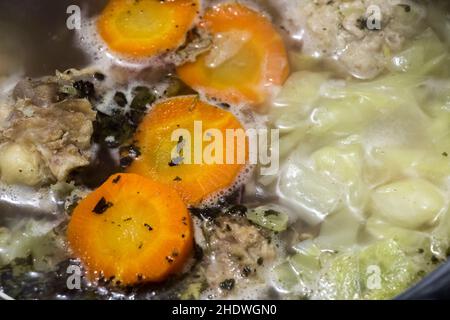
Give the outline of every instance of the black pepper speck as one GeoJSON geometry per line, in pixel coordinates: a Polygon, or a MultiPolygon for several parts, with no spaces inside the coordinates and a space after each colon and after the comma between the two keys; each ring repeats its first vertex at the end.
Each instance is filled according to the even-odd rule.
{"type": "Polygon", "coordinates": [[[93,209],[92,212],[96,213],[97,214],[102,214],[106,211],[111,207],[114,205],[110,202],[106,201],[107,200],[103,197],[102,197],[93,209]]]}

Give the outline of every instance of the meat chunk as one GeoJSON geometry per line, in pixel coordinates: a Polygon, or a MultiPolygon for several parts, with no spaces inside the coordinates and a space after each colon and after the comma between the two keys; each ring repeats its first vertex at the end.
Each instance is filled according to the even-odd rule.
{"type": "Polygon", "coordinates": [[[54,82],[38,81],[34,81],[28,78],[20,81],[18,83],[14,88],[13,95],[15,99],[28,99],[37,106],[44,106],[58,101],[57,100],[58,84],[54,82]]]}
{"type": "Polygon", "coordinates": [[[10,115],[12,109],[11,105],[7,102],[3,101],[0,101],[0,128],[1,128],[5,125],[9,115],[10,115]]]}
{"type": "Polygon", "coordinates": [[[16,103],[0,131],[0,139],[2,154],[0,158],[0,166],[2,178],[6,183],[20,183],[30,185],[35,185],[50,182],[65,180],[69,172],[75,168],[88,165],[90,156],[90,142],[93,131],[93,123],[96,114],[87,99],[69,99],[43,107],[37,106],[29,99],[19,99],[16,103]]]}
{"type": "Polygon", "coordinates": [[[304,53],[324,58],[335,67],[357,78],[366,79],[374,78],[385,70],[386,62],[391,52],[396,52],[401,50],[407,40],[415,35],[425,27],[426,15],[426,5],[419,2],[408,0],[313,0],[299,0],[288,3],[289,8],[284,11],[285,18],[291,22],[291,28],[293,32],[302,36],[304,53]]]}
{"type": "Polygon", "coordinates": [[[225,215],[215,219],[204,231],[207,242],[208,257],[205,267],[205,277],[209,287],[218,295],[225,295],[231,291],[234,287],[245,286],[248,281],[257,281],[257,271],[263,265],[269,265],[276,257],[275,247],[268,236],[264,235],[260,229],[249,222],[246,218],[225,215]]]}

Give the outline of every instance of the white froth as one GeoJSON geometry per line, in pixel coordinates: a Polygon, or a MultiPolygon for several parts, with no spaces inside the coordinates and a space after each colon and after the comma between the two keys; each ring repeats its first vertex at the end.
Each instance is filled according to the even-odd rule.
{"type": "MultiPolygon", "coordinates": [[[[244,130],[251,129],[267,129],[266,123],[267,121],[267,117],[262,115],[257,114],[251,111],[249,106],[242,104],[231,105],[227,108],[221,108],[233,114],[241,124],[244,130]]],[[[256,167],[255,165],[249,164],[247,163],[239,173],[235,179],[233,184],[228,187],[210,195],[202,201],[201,206],[213,206],[237,190],[248,182],[251,178],[256,167]]],[[[220,106],[216,102],[201,95],[201,99],[212,105],[220,106]]]]}
{"type": "Polygon", "coordinates": [[[125,68],[125,69],[140,70],[150,67],[160,67],[164,62],[160,57],[138,58],[122,56],[110,50],[97,31],[97,17],[91,18],[83,17],[81,27],[78,31],[77,36],[77,44],[88,54],[91,59],[91,63],[97,65],[106,70],[114,66],[119,66],[125,68]]]}

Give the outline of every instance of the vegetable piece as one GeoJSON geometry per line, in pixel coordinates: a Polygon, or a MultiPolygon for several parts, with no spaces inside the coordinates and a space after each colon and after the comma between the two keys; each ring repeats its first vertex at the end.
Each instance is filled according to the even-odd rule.
{"type": "Polygon", "coordinates": [[[106,279],[113,278],[125,285],[132,284],[142,281],[157,282],[166,279],[169,275],[180,271],[190,254],[193,246],[193,233],[191,219],[186,207],[176,192],[168,187],[145,178],[134,174],[117,174],[112,176],[101,186],[81,201],[75,209],[68,227],[68,240],[75,255],[80,258],[85,265],[90,278],[102,276],[106,279]]]}
{"type": "Polygon", "coordinates": [[[0,174],[1,180],[9,184],[20,184],[33,186],[38,184],[43,180],[44,174],[43,169],[40,164],[41,160],[38,153],[24,145],[16,143],[5,143],[0,148],[0,174]]]}
{"type": "Polygon", "coordinates": [[[326,146],[314,152],[311,157],[314,162],[315,169],[320,172],[327,174],[333,179],[343,184],[347,192],[346,200],[349,206],[360,207],[364,205],[368,197],[369,190],[362,178],[363,174],[364,162],[363,150],[360,144],[341,144],[334,146],[326,146]]]}
{"type": "Polygon", "coordinates": [[[357,254],[351,253],[346,253],[341,255],[331,258],[329,265],[325,269],[322,279],[318,283],[318,295],[324,299],[343,300],[353,300],[361,298],[360,283],[360,277],[357,254]]]}
{"type": "Polygon", "coordinates": [[[430,271],[427,263],[428,259],[422,250],[408,251],[396,241],[390,240],[378,241],[362,248],[354,247],[341,253],[325,250],[313,242],[308,240],[297,245],[298,253],[273,269],[276,284],[278,288],[292,295],[309,293],[314,299],[390,299],[405,290],[419,278],[421,273],[430,271]]]}
{"type": "Polygon", "coordinates": [[[285,131],[296,129],[302,125],[308,118],[309,113],[320,96],[320,87],[327,81],[328,75],[323,73],[315,73],[306,71],[302,71],[291,74],[280,91],[276,96],[273,102],[273,107],[270,114],[270,117],[275,127],[285,131]]]}
{"type": "Polygon", "coordinates": [[[445,58],[448,54],[448,51],[445,46],[434,32],[432,29],[427,29],[416,38],[408,48],[392,57],[389,68],[393,71],[400,72],[409,72],[421,75],[426,75],[443,68],[445,64],[445,58]]]}
{"type": "Polygon", "coordinates": [[[212,50],[203,54],[194,62],[185,64],[177,69],[178,74],[183,81],[196,90],[203,92],[210,97],[214,97],[229,103],[245,103],[258,104],[264,102],[269,95],[269,87],[283,84],[289,73],[287,54],[281,37],[273,27],[270,21],[257,12],[237,3],[229,3],[216,6],[206,11],[202,26],[212,33],[214,37],[212,50]]]}
{"type": "MultiPolygon", "coordinates": [[[[381,162],[384,171],[393,177],[410,174],[411,172],[418,176],[425,178],[437,184],[441,184],[450,174],[450,160],[444,153],[427,149],[386,147],[388,148],[378,148],[373,154],[375,159],[381,162]]],[[[436,146],[438,150],[446,150],[444,143],[436,146]]],[[[436,133],[436,136],[442,133],[442,130],[441,133],[436,133]]]]}
{"type": "Polygon", "coordinates": [[[363,292],[363,299],[391,299],[405,290],[415,282],[418,278],[418,274],[424,264],[419,258],[414,259],[414,257],[405,253],[404,249],[395,240],[386,240],[374,244],[361,251],[359,258],[360,281],[363,292]]]}
{"type": "Polygon", "coordinates": [[[269,206],[262,206],[249,210],[246,215],[249,220],[258,225],[265,228],[276,232],[280,232],[286,230],[289,218],[289,217],[286,213],[281,211],[277,206],[267,205],[269,206]]]}
{"type": "Polygon", "coordinates": [[[344,209],[327,216],[321,226],[320,233],[315,242],[323,249],[340,250],[351,247],[356,243],[358,243],[358,236],[362,228],[363,222],[362,224],[363,219],[356,214],[347,209],[344,209]]]}
{"type": "Polygon", "coordinates": [[[418,273],[424,264],[420,257],[415,258],[411,255],[407,255],[402,247],[395,240],[387,240],[385,241],[379,241],[359,251],[354,249],[353,252],[345,252],[329,259],[329,263],[326,268],[323,277],[319,283],[319,294],[321,298],[330,299],[390,299],[401,293],[418,279],[418,273]]]}
{"type": "Polygon", "coordinates": [[[293,205],[299,208],[298,213],[301,214],[303,219],[312,224],[316,224],[324,220],[326,216],[338,209],[342,201],[344,195],[344,191],[341,185],[327,176],[300,164],[300,161],[293,156],[282,170],[278,183],[278,191],[282,201],[289,205],[293,205]]]}
{"type": "Polygon", "coordinates": [[[373,193],[371,199],[371,207],[373,213],[401,227],[415,229],[432,224],[445,207],[445,199],[441,191],[435,186],[426,180],[418,179],[408,179],[379,187],[373,193]]]}
{"type": "Polygon", "coordinates": [[[327,146],[313,153],[312,157],[314,161],[315,166],[318,171],[327,173],[333,178],[343,183],[349,184],[357,180],[362,174],[363,161],[362,147],[357,144],[347,145],[327,146]]]}
{"type": "Polygon", "coordinates": [[[142,154],[128,167],[128,172],[136,173],[173,187],[188,204],[197,204],[213,193],[217,192],[232,186],[238,175],[245,165],[247,157],[247,148],[241,148],[246,141],[245,133],[237,118],[228,112],[199,100],[197,96],[182,96],[165,100],[155,105],[143,120],[135,136],[136,145],[142,154]],[[244,138],[240,143],[238,139],[229,139],[225,142],[227,130],[241,130],[244,138]],[[199,141],[208,136],[209,141],[204,143],[199,141]],[[233,144],[233,150],[226,148],[233,144]],[[228,153],[230,157],[229,162],[226,158],[228,153]]]}
{"type": "Polygon", "coordinates": [[[200,5],[198,0],[174,0],[170,1],[148,0],[110,0],[98,20],[97,25],[99,33],[111,50],[120,54],[136,58],[148,57],[164,53],[177,48],[184,43],[188,31],[192,26],[197,16],[200,5]]]}
{"type": "Polygon", "coordinates": [[[294,290],[299,284],[299,280],[298,275],[290,263],[288,261],[276,266],[273,270],[273,281],[275,286],[279,291],[284,292],[290,292],[294,290]]]}
{"type": "Polygon", "coordinates": [[[417,251],[417,248],[422,248],[424,251],[426,248],[430,248],[430,234],[426,232],[402,228],[398,227],[378,218],[379,217],[374,216],[367,219],[366,226],[366,231],[372,236],[378,239],[383,240],[393,239],[394,240],[405,249],[410,250],[417,251]]]}
{"type": "Polygon", "coordinates": [[[319,247],[315,245],[312,240],[306,240],[295,246],[294,248],[298,253],[290,257],[289,260],[290,263],[302,280],[306,282],[310,282],[314,280],[318,273],[320,269],[320,259],[321,251],[319,247]]]}
{"type": "Polygon", "coordinates": [[[17,223],[10,229],[0,227],[0,268],[10,264],[17,260],[30,258],[33,271],[41,271],[46,272],[55,270],[60,262],[67,258],[63,239],[57,234],[56,230],[61,222],[55,221],[50,221],[30,219],[26,219],[17,223]]]}

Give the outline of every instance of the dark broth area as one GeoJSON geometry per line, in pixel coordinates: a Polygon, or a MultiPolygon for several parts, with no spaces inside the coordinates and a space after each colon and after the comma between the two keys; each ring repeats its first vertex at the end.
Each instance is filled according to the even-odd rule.
{"type": "Polygon", "coordinates": [[[66,21],[69,16],[66,12],[69,5],[79,5],[83,14],[92,15],[98,13],[106,2],[102,0],[96,1],[82,1],[78,0],[72,1],[63,0],[59,1],[47,0],[39,1],[39,5],[33,0],[13,1],[1,0],[0,5],[0,20],[2,32],[2,42],[0,46],[0,53],[17,58],[21,70],[23,66],[25,76],[36,77],[52,74],[57,70],[65,70],[69,68],[80,68],[86,65],[89,59],[75,43],[75,30],[69,30],[66,26],[66,21]]]}

